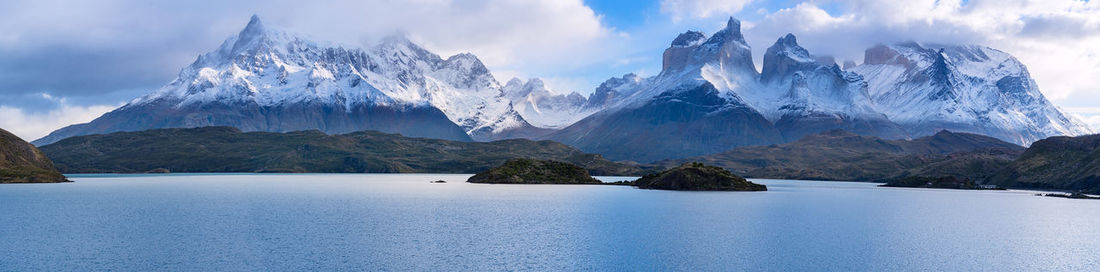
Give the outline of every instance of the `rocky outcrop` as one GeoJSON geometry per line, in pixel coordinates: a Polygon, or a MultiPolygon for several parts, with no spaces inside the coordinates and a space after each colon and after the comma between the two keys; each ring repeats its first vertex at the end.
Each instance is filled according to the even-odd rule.
{"type": "Polygon", "coordinates": [[[686,163],[680,166],[658,173],[645,176],[635,181],[633,185],[641,189],[677,190],[686,191],[767,191],[767,186],[750,182],[743,178],[735,175],[724,169],[699,163],[686,163]]]}

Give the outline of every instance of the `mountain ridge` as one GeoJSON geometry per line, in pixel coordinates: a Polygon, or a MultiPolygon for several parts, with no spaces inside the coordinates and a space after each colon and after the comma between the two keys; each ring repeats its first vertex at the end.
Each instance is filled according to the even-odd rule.
{"type": "Polygon", "coordinates": [[[201,55],[168,84],[88,123],[63,128],[33,142],[40,146],[77,135],[178,127],[231,126],[247,131],[285,132],[317,129],[332,135],[367,130],[462,141],[488,141],[511,138],[545,139],[558,141],[617,160],[649,162],[711,154],[742,146],[788,143],[814,134],[837,129],[888,139],[913,139],[945,130],[982,134],[1023,145],[1054,135],[1079,135],[1093,132],[1079,120],[1062,112],[1043,96],[1024,65],[1007,53],[977,45],[939,45],[908,42],[868,47],[863,64],[845,63],[843,69],[832,57],[816,55],[800,45],[793,33],[781,36],[765,51],[761,70],[757,70],[739,20],[730,17],[723,28],[711,35],[691,30],[677,35],[662,53],[662,72],[649,77],[627,74],[606,80],[589,95],[551,92],[540,78],[513,79],[502,85],[474,54],[462,53],[443,58],[400,35],[387,37],[374,46],[359,48],[315,42],[267,25],[255,15],[241,31],[225,40],[217,49],[201,55]]]}
{"type": "Polygon", "coordinates": [[[645,172],[639,167],[608,161],[599,155],[586,153],[558,142],[515,139],[486,142],[470,142],[411,137],[374,131],[363,131],[337,135],[329,135],[316,130],[281,133],[269,132],[247,132],[231,127],[204,127],[158,129],[136,132],[120,132],[72,137],[40,148],[54,161],[61,171],[71,173],[141,173],[151,171],[192,172],[265,172],[376,173],[476,173],[496,166],[511,158],[551,159],[576,164],[588,169],[597,175],[633,175],[645,172]]]}
{"type": "Polygon", "coordinates": [[[597,93],[624,97],[600,111],[544,138],[560,141],[618,160],[654,161],[704,155],[742,146],[791,142],[812,134],[838,129],[889,139],[913,139],[947,130],[987,135],[1022,145],[1054,135],[1082,135],[1092,131],[1079,120],[1062,112],[1043,96],[1023,65],[1006,53],[982,46],[924,46],[914,42],[874,46],[866,50],[865,63],[841,68],[831,57],[814,55],[800,45],[793,34],[784,35],[765,51],[762,69],[758,73],[751,59],[751,49],[740,34],[740,22],[731,17],[726,26],[709,38],[701,32],[690,31],[679,34],[664,52],[661,73],[642,79],[611,78],[597,89],[597,93]],[[686,101],[671,94],[698,89],[712,89],[722,102],[694,110],[700,118],[680,120],[680,124],[664,124],[670,130],[654,130],[654,120],[666,120],[661,116],[637,116],[637,112],[673,114],[655,107],[665,101],[686,101]],[[747,134],[767,138],[712,140],[725,137],[722,125],[739,124],[755,122],[747,134]],[[651,141],[625,140],[614,135],[645,135],[651,133],[668,134],[660,137],[647,136],[651,141]],[[681,126],[709,128],[701,131],[684,131],[681,126]],[[729,108],[746,109],[737,113],[721,110],[729,108]],[[697,142],[681,142],[693,137],[697,142]]]}
{"type": "Polygon", "coordinates": [[[976,179],[984,179],[995,174],[987,170],[994,169],[991,165],[1006,164],[1024,151],[1023,147],[991,137],[966,133],[956,133],[944,130],[933,135],[911,140],[891,140],[857,134],[841,130],[834,130],[807,136],[797,141],[778,145],[738,147],[724,152],[703,156],[657,162],[660,166],[669,167],[688,162],[701,162],[729,169],[739,175],[756,178],[856,181],[876,181],[904,176],[925,175],[935,176],[954,175],[976,179]]]}
{"type": "MultiPolygon", "coordinates": [[[[244,29],[226,39],[217,49],[199,56],[193,63],[182,69],[176,79],[152,93],[133,100],[125,105],[90,122],[63,128],[33,142],[40,146],[68,137],[79,135],[176,127],[231,126],[248,131],[283,132],[314,129],[337,134],[365,130],[376,130],[407,135],[456,140],[494,140],[506,135],[539,135],[554,124],[534,127],[514,107],[515,102],[504,98],[503,87],[474,54],[462,53],[444,59],[400,35],[389,36],[370,48],[358,48],[310,40],[266,24],[254,15],[244,29]]],[[[564,103],[577,109],[585,102],[564,103]]],[[[547,99],[557,98],[546,92],[547,99]]]]}

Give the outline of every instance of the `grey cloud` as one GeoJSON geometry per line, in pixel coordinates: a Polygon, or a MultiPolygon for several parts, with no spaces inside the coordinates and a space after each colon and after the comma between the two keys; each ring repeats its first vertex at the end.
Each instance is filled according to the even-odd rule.
{"type": "MultiPolygon", "coordinates": [[[[545,71],[575,63],[551,56],[564,52],[580,56],[604,56],[593,52],[592,42],[607,32],[593,12],[578,1],[443,1],[421,0],[405,1],[387,0],[367,1],[345,0],[314,3],[287,0],[205,1],[150,1],[128,0],[78,1],[47,1],[16,0],[7,2],[0,10],[0,96],[16,96],[46,92],[60,96],[111,96],[116,102],[130,99],[134,89],[152,90],[172,80],[178,71],[204,52],[213,49],[224,39],[242,28],[252,14],[259,14],[267,23],[301,33],[318,40],[361,46],[400,29],[410,32],[414,39],[443,55],[471,51],[489,64],[517,71],[545,71]]],[[[0,100],[0,105],[13,105],[14,99],[0,100]]]]}
{"type": "Polygon", "coordinates": [[[1024,26],[1020,31],[1019,35],[1036,38],[1046,38],[1077,39],[1083,37],[1100,35],[1100,24],[1092,23],[1086,18],[1082,17],[1062,16],[1041,15],[1039,16],[1027,16],[1020,19],[1024,22],[1024,26]]]}

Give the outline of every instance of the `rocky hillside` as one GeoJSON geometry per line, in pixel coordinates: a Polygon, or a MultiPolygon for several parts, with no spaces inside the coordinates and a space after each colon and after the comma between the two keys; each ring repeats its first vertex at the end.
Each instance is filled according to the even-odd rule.
{"type": "Polygon", "coordinates": [[[499,165],[512,158],[531,158],[562,161],[582,166],[596,175],[637,175],[641,170],[637,167],[611,162],[598,155],[585,153],[557,142],[518,139],[489,142],[467,142],[405,137],[400,135],[369,131],[338,135],[330,135],[317,131],[305,131],[285,133],[257,132],[242,132],[238,129],[226,127],[207,127],[190,129],[164,129],[72,137],[40,148],[55,161],[60,170],[67,173],[129,173],[153,171],[190,172],[320,172],[343,173],[476,173],[499,165]]]}
{"type": "Polygon", "coordinates": [[[686,191],[767,191],[766,186],[750,182],[719,167],[709,166],[699,163],[687,163],[659,173],[647,175],[633,182],[633,185],[641,189],[677,190],[686,191]]]}
{"type": "Polygon", "coordinates": [[[1049,189],[1080,190],[1095,194],[1100,194],[1100,134],[1076,137],[1053,137],[1035,142],[1022,155],[991,178],[990,183],[1006,187],[1043,188],[1049,189]]]}
{"type": "Polygon", "coordinates": [[[42,183],[65,182],[70,181],[55,169],[54,165],[46,155],[37,148],[5,130],[0,129],[0,183],[42,183]]]}

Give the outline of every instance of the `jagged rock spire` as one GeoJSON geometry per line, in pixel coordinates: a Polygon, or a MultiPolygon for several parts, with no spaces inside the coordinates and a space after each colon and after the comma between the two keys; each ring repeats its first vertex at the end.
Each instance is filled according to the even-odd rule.
{"type": "Polygon", "coordinates": [[[696,31],[687,31],[677,36],[672,42],[671,45],[673,47],[687,47],[697,45],[701,42],[707,38],[704,33],[696,31]]]}
{"type": "Polygon", "coordinates": [[[251,17],[246,27],[239,32],[236,42],[233,45],[229,53],[234,54],[239,54],[242,52],[254,49],[261,45],[267,34],[267,29],[262,22],[259,16],[254,14],[251,17]]]}
{"type": "Polygon", "coordinates": [[[727,42],[732,41],[737,42],[743,45],[747,44],[745,40],[741,31],[741,25],[740,21],[732,17],[730,17],[727,22],[726,27],[719,31],[714,34],[711,38],[707,40],[706,44],[723,44],[727,42]]]}
{"type": "Polygon", "coordinates": [[[777,78],[782,78],[798,70],[803,70],[812,69],[817,66],[816,62],[808,51],[799,45],[796,38],[793,34],[789,33],[780,38],[771,46],[766,51],[763,61],[763,65],[761,73],[761,80],[765,82],[769,82],[777,78]]]}
{"type": "Polygon", "coordinates": [[[725,27],[708,38],[702,32],[690,31],[678,35],[669,48],[663,53],[662,73],[674,73],[690,69],[697,69],[708,63],[714,64],[729,72],[736,74],[751,74],[754,78],[757,73],[751,58],[751,49],[745,41],[740,29],[740,21],[730,16],[725,27]]]}

